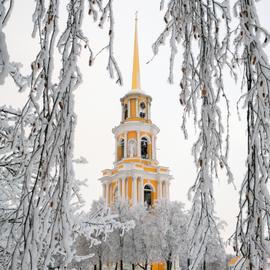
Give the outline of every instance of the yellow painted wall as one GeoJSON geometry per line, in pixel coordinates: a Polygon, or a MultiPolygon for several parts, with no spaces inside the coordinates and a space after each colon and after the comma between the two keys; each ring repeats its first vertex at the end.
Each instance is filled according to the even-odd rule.
{"type": "Polygon", "coordinates": [[[114,197],[113,196],[114,190],[116,186],[117,182],[115,181],[113,181],[109,186],[109,204],[110,206],[113,202],[114,197]]]}
{"type": "Polygon", "coordinates": [[[149,160],[146,160],[142,159],[144,160],[136,159],[127,159],[123,161],[124,162],[120,164],[128,163],[132,163],[139,162],[145,165],[152,165],[150,164],[156,165],[157,163],[158,162],[153,162],[149,160]]]}
{"type": "Polygon", "coordinates": [[[159,262],[161,263],[152,263],[151,268],[153,270],[165,270],[166,268],[166,266],[164,262],[159,262]]]}
{"type": "Polygon", "coordinates": [[[144,167],[144,171],[151,172],[157,172],[157,168],[153,167],[144,167]]]}
{"type": "Polygon", "coordinates": [[[136,178],[137,190],[137,201],[138,203],[140,198],[139,197],[139,192],[138,192],[140,187],[139,184],[138,178],[137,180],[136,178]]]}
{"type": "Polygon", "coordinates": [[[152,159],[152,144],[148,144],[148,148],[147,146],[148,150],[147,148],[148,154],[149,159],[152,159]]]}
{"type": "Polygon", "coordinates": [[[130,100],[130,117],[137,117],[136,112],[136,100],[137,99],[133,98],[131,99],[130,100]]]}
{"type": "MultiPolygon", "coordinates": [[[[132,177],[128,177],[128,179],[129,180],[125,181],[125,185],[124,190],[123,189],[122,191],[122,185],[120,185],[119,189],[121,195],[123,191],[126,195],[126,190],[128,187],[128,196],[127,200],[131,202],[132,202],[133,187],[132,182],[132,177]]],[[[144,185],[148,184],[148,183],[152,185],[154,189],[154,190],[152,193],[152,202],[154,203],[157,201],[158,197],[157,198],[158,192],[158,181],[155,179],[144,179],[144,185]]],[[[113,204],[114,196],[114,191],[117,185],[118,185],[118,181],[116,180],[114,180],[109,186],[109,200],[108,204],[111,205],[113,204]]],[[[141,188],[140,187],[138,180],[137,183],[137,191],[141,188]]],[[[139,201],[139,194],[137,193],[137,201],[139,201]]]]}
{"type": "Polygon", "coordinates": [[[129,131],[127,135],[128,139],[137,139],[137,132],[135,131],[129,131]]]}
{"type": "Polygon", "coordinates": [[[121,146],[118,145],[117,148],[117,160],[120,160],[121,158],[121,154],[122,150],[121,152],[121,146]]]}
{"type": "Polygon", "coordinates": [[[122,157],[124,157],[124,152],[123,154],[122,148],[119,142],[120,142],[120,140],[124,137],[121,135],[117,137],[117,159],[118,161],[121,160],[122,157]]]}
{"type": "Polygon", "coordinates": [[[128,177],[128,199],[131,200],[132,200],[132,191],[133,193],[132,186],[132,177],[128,177]]]}
{"type": "Polygon", "coordinates": [[[125,197],[129,202],[129,198],[126,198],[126,192],[128,188],[128,180],[125,179],[125,197]]]}
{"type": "Polygon", "coordinates": [[[150,119],[145,119],[141,118],[136,115],[136,110],[137,112],[136,106],[140,106],[139,105],[142,101],[145,102],[147,115],[149,115],[148,108],[148,104],[151,104],[151,98],[145,96],[135,95],[133,96],[129,96],[125,98],[121,99],[122,107],[123,108],[124,108],[124,104],[126,104],[130,103],[130,111],[129,118],[128,118],[123,121],[141,121],[147,123],[152,123],[150,119]],[[137,102],[135,101],[138,100],[137,102]]]}

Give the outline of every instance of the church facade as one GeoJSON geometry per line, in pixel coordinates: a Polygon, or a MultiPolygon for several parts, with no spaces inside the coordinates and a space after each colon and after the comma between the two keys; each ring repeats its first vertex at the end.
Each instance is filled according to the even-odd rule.
{"type": "Polygon", "coordinates": [[[102,171],[102,176],[99,180],[101,181],[103,188],[103,198],[109,208],[117,198],[128,200],[131,206],[138,204],[144,204],[148,207],[152,206],[156,200],[164,198],[169,199],[169,189],[171,177],[168,167],[160,166],[157,160],[156,149],[157,134],[159,133],[159,129],[151,120],[151,106],[152,98],[141,90],[137,27],[137,20],[136,18],[135,28],[133,64],[132,85],[131,90],[123,97],[121,98],[122,116],[120,124],[112,130],[115,140],[115,159],[113,169],[106,169],[102,171]]]}

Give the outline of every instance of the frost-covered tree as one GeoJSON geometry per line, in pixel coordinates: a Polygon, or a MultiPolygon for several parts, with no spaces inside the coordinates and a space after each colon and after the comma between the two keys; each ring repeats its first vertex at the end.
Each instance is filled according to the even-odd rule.
{"type": "Polygon", "coordinates": [[[181,261],[186,262],[188,241],[187,236],[187,232],[188,216],[184,212],[182,204],[177,202],[171,202],[167,200],[159,200],[153,211],[154,226],[156,227],[156,235],[155,237],[160,255],[160,259],[166,262],[167,267],[166,268],[167,270],[171,270],[173,262],[179,259],[181,261]]]}
{"type": "Polygon", "coordinates": [[[110,213],[109,209],[107,209],[103,200],[93,201],[92,206],[90,212],[83,217],[81,221],[81,228],[79,232],[79,235],[76,239],[76,255],[72,262],[72,266],[78,264],[81,268],[85,265],[90,264],[94,265],[94,268],[97,269],[102,270],[102,266],[104,261],[106,261],[106,255],[109,251],[106,240],[109,235],[113,230],[115,223],[114,217],[110,213]]]}
{"type": "Polygon", "coordinates": [[[76,242],[76,255],[71,266],[75,267],[83,267],[89,263],[96,269],[102,269],[103,265],[108,263],[116,269],[130,267],[134,270],[139,267],[145,270],[149,269],[152,263],[166,261],[170,270],[173,262],[180,260],[182,266],[186,267],[187,249],[187,235],[188,215],[184,212],[182,203],[164,201],[166,200],[158,201],[154,208],[148,209],[140,204],[132,207],[125,201],[116,201],[110,210],[104,206],[104,201],[100,200],[93,203],[91,211],[82,218],[82,223],[79,237],[76,242]]]}
{"type": "Polygon", "coordinates": [[[81,266],[89,264],[93,264],[95,269],[102,270],[103,264],[105,263],[112,262],[117,252],[114,248],[117,243],[118,237],[124,237],[130,230],[134,228],[134,224],[133,220],[125,218],[127,212],[122,210],[128,210],[125,203],[117,202],[117,209],[123,209],[120,211],[111,212],[111,209],[107,208],[103,200],[93,201],[92,206],[90,211],[82,216],[80,220],[80,227],[78,231],[78,236],[76,239],[76,253],[70,267],[76,265],[81,266]]]}
{"type": "MultiPolygon", "coordinates": [[[[179,101],[184,108],[182,129],[187,138],[186,122],[189,114],[193,112],[195,125],[199,132],[198,139],[194,144],[192,150],[197,171],[197,175],[195,183],[190,190],[193,194],[193,202],[191,214],[190,229],[191,238],[189,249],[190,269],[196,269],[202,260],[205,253],[208,240],[211,233],[217,231],[214,216],[213,180],[218,177],[218,170],[224,168],[228,176],[228,181],[232,182],[232,176],[227,163],[228,141],[228,111],[224,145],[224,130],[220,107],[221,99],[228,106],[228,101],[224,90],[222,70],[224,66],[231,67],[228,61],[230,33],[229,23],[230,19],[228,1],[206,0],[169,0],[167,6],[164,17],[166,27],[153,45],[154,54],[158,53],[159,48],[170,35],[169,42],[171,48],[169,82],[173,83],[173,69],[175,56],[179,47],[183,49],[183,59],[180,85],[181,91],[179,101]],[[183,46],[178,46],[179,42],[183,46]]],[[[165,1],[161,1],[161,9],[163,9],[165,1]]]]}
{"type": "MultiPolygon", "coordinates": [[[[35,1],[35,9],[33,15],[33,29],[32,36],[39,46],[38,52],[31,63],[23,63],[31,66],[31,74],[24,76],[20,74],[19,65],[10,61],[11,57],[8,53],[5,28],[9,18],[12,14],[13,0],[5,0],[0,2],[0,86],[4,83],[7,76],[11,76],[20,89],[29,91],[28,98],[23,108],[17,111],[4,107],[0,108],[1,118],[1,143],[0,163],[1,173],[0,195],[4,194],[0,207],[1,234],[3,232],[0,245],[4,247],[5,253],[8,259],[3,267],[13,269],[46,269],[48,265],[54,265],[53,257],[60,253],[63,257],[63,266],[67,265],[72,255],[71,244],[74,238],[73,233],[74,222],[73,215],[75,198],[78,194],[78,186],[74,179],[72,159],[74,129],[76,122],[74,111],[73,93],[81,81],[81,76],[77,62],[83,47],[89,50],[90,57],[89,64],[93,63],[94,57],[87,38],[83,35],[82,28],[85,0],[68,0],[60,4],[66,5],[66,9],[61,9],[59,0],[46,0],[35,1]],[[66,18],[63,29],[61,29],[59,19],[66,18]],[[14,122],[10,123],[10,117],[14,117],[14,122]],[[60,10],[65,10],[66,14],[61,14],[60,10]]],[[[113,56],[113,24],[112,1],[100,2],[102,1],[88,1],[89,8],[88,13],[102,27],[105,21],[109,21],[109,42],[107,48],[109,53],[108,67],[111,77],[116,75],[117,83],[122,83],[120,72],[113,56]]]]}
{"type": "Polygon", "coordinates": [[[170,202],[166,200],[161,200],[151,209],[147,209],[142,205],[138,205],[134,207],[130,208],[130,217],[135,223],[135,227],[125,234],[124,239],[124,262],[132,264],[133,270],[137,265],[142,269],[146,270],[150,267],[152,263],[163,262],[167,262],[167,269],[171,269],[173,261],[180,259],[186,262],[187,252],[187,226],[188,222],[187,217],[183,210],[183,204],[175,202],[170,202]]]}
{"type": "MultiPolygon", "coordinates": [[[[111,262],[115,263],[116,267],[114,268],[120,268],[118,269],[123,270],[124,258],[124,249],[125,251],[124,244],[124,240],[125,236],[124,231],[120,228],[116,228],[111,234],[109,238],[108,239],[108,244],[110,248],[111,259],[112,261],[111,262]]],[[[130,207],[128,201],[117,200],[113,205],[112,208],[112,213],[117,216],[117,221],[121,223],[125,223],[131,220],[129,215],[130,207]]],[[[133,221],[132,222],[134,225],[133,221]]]]}
{"type": "Polygon", "coordinates": [[[135,222],[135,226],[130,231],[125,234],[124,241],[124,260],[126,264],[131,264],[133,270],[134,270],[141,258],[141,251],[138,245],[138,237],[142,237],[139,235],[141,231],[140,226],[142,226],[144,218],[145,217],[147,212],[146,211],[145,207],[142,205],[137,205],[135,206],[130,208],[130,210],[127,217],[135,222]]]}
{"type": "Polygon", "coordinates": [[[238,255],[242,256],[240,264],[250,270],[254,270],[265,269],[267,259],[270,255],[270,199],[268,185],[269,182],[270,154],[270,69],[268,59],[264,51],[264,47],[268,44],[270,37],[269,33],[260,25],[256,9],[256,5],[254,0],[237,0],[234,6],[235,16],[239,19],[239,24],[236,30],[237,36],[235,40],[236,51],[234,57],[235,62],[244,67],[243,86],[246,90],[245,94],[240,98],[244,100],[244,105],[247,110],[247,162],[246,160],[247,171],[240,190],[240,212],[238,216],[237,225],[235,236],[235,247],[238,255]]]}
{"type": "Polygon", "coordinates": [[[134,242],[128,244],[129,250],[128,248],[128,253],[126,258],[129,260],[130,257],[133,258],[133,268],[137,265],[142,269],[147,270],[153,261],[158,261],[159,257],[157,251],[157,238],[154,237],[158,235],[155,232],[157,231],[154,225],[153,220],[153,216],[151,212],[147,211],[144,205],[138,205],[131,208],[131,217],[135,223],[135,228],[129,232],[126,236],[126,244],[130,240],[134,242]]]}
{"type": "MultiPolygon", "coordinates": [[[[202,264],[203,268],[203,270],[209,270],[214,269],[225,270],[226,268],[226,253],[224,244],[221,238],[220,237],[219,233],[215,232],[214,233],[210,235],[209,240],[207,244],[206,250],[202,264]]],[[[223,229],[223,222],[217,222],[218,232],[222,229],[223,229]]]]}

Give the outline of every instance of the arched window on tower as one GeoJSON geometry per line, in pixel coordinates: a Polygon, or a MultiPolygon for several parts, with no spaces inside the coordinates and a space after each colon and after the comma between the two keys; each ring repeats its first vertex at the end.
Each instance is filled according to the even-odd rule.
{"type": "Polygon", "coordinates": [[[144,203],[148,209],[151,205],[152,207],[152,194],[153,190],[151,186],[149,185],[145,185],[144,188],[144,203]]]}
{"type": "Polygon", "coordinates": [[[149,158],[148,151],[148,142],[147,138],[143,137],[141,140],[141,156],[143,159],[147,159],[149,158]]]}
{"type": "Polygon", "coordinates": [[[146,116],[146,104],[143,102],[141,102],[139,108],[139,114],[140,118],[145,118],[146,116]]]}
{"type": "Polygon", "coordinates": [[[124,158],[124,155],[125,143],[124,139],[121,139],[119,143],[119,149],[118,160],[120,160],[124,158]]]}
{"type": "Polygon", "coordinates": [[[124,119],[125,121],[128,117],[128,105],[126,104],[124,104],[124,119]]]}

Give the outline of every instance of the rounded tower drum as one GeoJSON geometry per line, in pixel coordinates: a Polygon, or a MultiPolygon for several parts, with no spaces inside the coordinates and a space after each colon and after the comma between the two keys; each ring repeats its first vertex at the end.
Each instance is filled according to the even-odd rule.
{"type": "Polygon", "coordinates": [[[112,130],[115,137],[115,160],[113,169],[106,169],[102,171],[103,176],[100,179],[103,186],[103,196],[107,206],[111,206],[117,198],[129,201],[131,205],[135,205],[139,203],[144,204],[151,207],[157,199],[165,198],[169,199],[169,185],[172,178],[167,167],[159,166],[156,155],[156,140],[159,129],[151,120],[151,106],[152,98],[141,90],[137,27],[137,20],[136,18],[135,28],[133,66],[132,81],[132,89],[121,99],[122,113],[122,118],[120,124],[112,130]]]}

